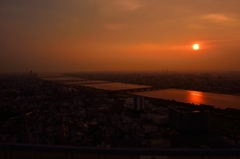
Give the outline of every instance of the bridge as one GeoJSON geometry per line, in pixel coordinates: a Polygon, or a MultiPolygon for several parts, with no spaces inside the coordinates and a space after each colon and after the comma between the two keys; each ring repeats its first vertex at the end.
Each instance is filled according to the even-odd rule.
{"type": "Polygon", "coordinates": [[[84,82],[82,81],[81,83],[77,83],[69,84],[70,85],[76,85],[74,84],[79,85],[92,84],[98,84],[109,83],[113,83],[111,81],[107,81],[97,82],[90,81],[88,82],[84,82]]]}
{"type": "Polygon", "coordinates": [[[71,82],[75,82],[72,84],[80,84],[78,85],[85,84],[94,84],[109,83],[113,83],[110,81],[96,81],[81,79],[54,79],[40,78],[40,79],[48,81],[63,83],[68,84],[71,82]]]}
{"type": "Polygon", "coordinates": [[[59,82],[82,82],[87,80],[79,79],[51,79],[43,78],[39,78],[46,81],[59,82]]]}
{"type": "Polygon", "coordinates": [[[129,89],[123,90],[111,91],[115,93],[119,93],[126,94],[127,93],[128,94],[136,92],[150,91],[157,90],[165,89],[166,88],[156,87],[147,87],[143,88],[139,88],[129,89]]]}

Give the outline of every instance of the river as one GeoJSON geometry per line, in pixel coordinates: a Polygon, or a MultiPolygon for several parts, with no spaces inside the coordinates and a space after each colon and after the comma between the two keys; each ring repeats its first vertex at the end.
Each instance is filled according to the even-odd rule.
{"type": "Polygon", "coordinates": [[[173,100],[180,102],[189,103],[193,103],[198,105],[201,104],[215,106],[213,107],[225,109],[226,108],[231,108],[240,109],[240,96],[234,95],[221,94],[204,92],[188,90],[174,89],[165,89],[163,90],[159,90],[140,92],[133,93],[131,94],[138,95],[139,95],[147,97],[162,99],[166,99],[173,100]]]}

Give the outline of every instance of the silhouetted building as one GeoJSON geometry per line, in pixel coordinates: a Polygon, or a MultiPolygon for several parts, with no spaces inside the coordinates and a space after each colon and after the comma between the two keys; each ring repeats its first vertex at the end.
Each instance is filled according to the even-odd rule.
{"type": "Polygon", "coordinates": [[[134,104],[134,110],[144,110],[145,108],[144,97],[140,96],[134,96],[133,102],[134,104]]]}
{"type": "Polygon", "coordinates": [[[113,103],[112,107],[112,111],[115,113],[121,114],[124,110],[124,100],[118,100],[114,103],[113,103]]]}
{"type": "Polygon", "coordinates": [[[198,110],[192,110],[181,107],[175,106],[170,106],[169,109],[168,114],[169,112],[169,122],[175,129],[181,133],[186,134],[190,133],[194,134],[206,132],[208,131],[209,119],[209,113],[208,111],[198,110]]]}

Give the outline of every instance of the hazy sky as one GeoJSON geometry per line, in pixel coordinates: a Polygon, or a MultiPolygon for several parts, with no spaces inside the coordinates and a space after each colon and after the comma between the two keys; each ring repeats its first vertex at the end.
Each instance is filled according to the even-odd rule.
{"type": "Polygon", "coordinates": [[[85,71],[106,70],[110,71],[115,70],[180,70],[240,70],[240,1],[238,0],[20,0],[0,0],[0,72],[4,71],[85,71]],[[195,43],[200,43],[200,50],[194,51],[191,46],[195,43]]]}

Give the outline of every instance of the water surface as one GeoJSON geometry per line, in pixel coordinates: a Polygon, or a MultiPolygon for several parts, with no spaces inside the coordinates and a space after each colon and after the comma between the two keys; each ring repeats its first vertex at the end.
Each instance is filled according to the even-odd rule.
{"type": "Polygon", "coordinates": [[[133,84],[129,84],[117,82],[112,82],[108,83],[104,83],[90,84],[84,84],[83,86],[89,87],[93,87],[98,89],[107,90],[115,91],[118,90],[124,90],[133,89],[146,88],[150,88],[150,86],[141,85],[133,84]]]}
{"type": "Polygon", "coordinates": [[[172,99],[176,101],[188,103],[201,104],[209,105],[224,109],[227,108],[231,108],[240,109],[240,96],[234,95],[221,94],[204,92],[187,90],[175,89],[166,89],[162,90],[158,90],[141,92],[131,93],[135,95],[140,95],[142,96],[155,98],[162,99],[168,99],[172,100],[172,99]]]}

